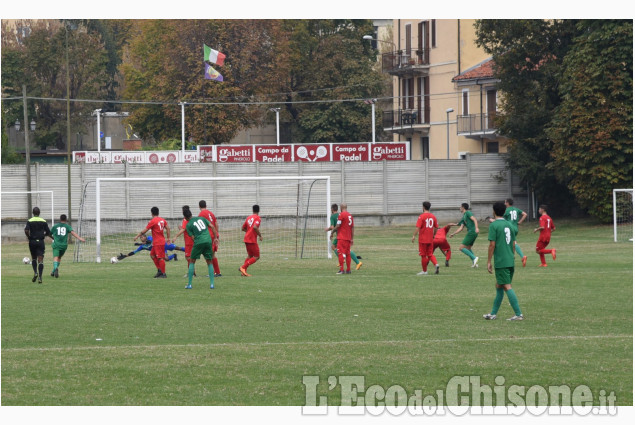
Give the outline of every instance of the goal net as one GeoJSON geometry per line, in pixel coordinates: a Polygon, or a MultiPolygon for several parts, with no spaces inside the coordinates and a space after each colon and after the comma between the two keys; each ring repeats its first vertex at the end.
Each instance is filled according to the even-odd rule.
{"type": "Polygon", "coordinates": [[[633,241],[633,189],[613,189],[613,211],[614,233],[614,241],[633,241]]]}
{"type": "MultiPolygon", "coordinates": [[[[194,216],[199,215],[199,200],[205,200],[208,209],[216,216],[220,238],[218,258],[244,258],[246,254],[241,227],[247,217],[252,214],[252,205],[260,205],[261,227],[264,241],[259,242],[261,252],[265,257],[296,258],[330,258],[328,234],[323,230],[329,225],[330,201],[330,176],[267,176],[257,177],[98,178],[93,182],[87,183],[83,189],[77,230],[87,243],[77,244],[73,260],[80,262],[97,262],[106,261],[122,253],[126,254],[136,249],[134,236],[144,229],[151,217],[150,209],[154,206],[159,207],[159,215],[169,222],[171,239],[176,235],[183,220],[182,206],[188,205],[194,216]]],[[[148,261],[147,255],[133,255],[124,261],[148,261]]],[[[174,244],[180,247],[184,246],[183,235],[174,244]]],[[[176,253],[179,257],[183,252],[176,250],[165,255],[176,253]]]]}

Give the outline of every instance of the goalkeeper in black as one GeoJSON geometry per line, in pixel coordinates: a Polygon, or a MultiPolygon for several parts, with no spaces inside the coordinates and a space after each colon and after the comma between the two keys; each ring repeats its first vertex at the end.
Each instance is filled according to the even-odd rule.
{"type": "Polygon", "coordinates": [[[29,247],[32,261],[31,262],[34,274],[32,282],[38,281],[38,283],[42,284],[42,277],[44,266],[44,260],[45,244],[44,240],[46,236],[52,236],[48,225],[46,221],[39,217],[40,213],[39,207],[34,207],[32,211],[33,217],[28,220],[24,229],[25,234],[29,242],[29,247]]]}

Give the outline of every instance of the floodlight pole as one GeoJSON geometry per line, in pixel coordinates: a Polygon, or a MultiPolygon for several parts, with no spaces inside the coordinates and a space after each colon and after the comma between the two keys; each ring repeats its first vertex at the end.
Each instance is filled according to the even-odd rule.
{"type": "Polygon", "coordinates": [[[182,154],[184,157],[185,153],[185,106],[186,102],[180,102],[179,105],[181,105],[181,123],[182,143],[182,154]]]}
{"type": "Polygon", "coordinates": [[[454,111],[453,108],[448,108],[447,110],[446,108],[446,112],[447,132],[447,159],[449,160],[450,157],[449,152],[449,144],[450,146],[449,139],[449,114],[454,111]]]}
{"type": "Polygon", "coordinates": [[[28,121],[27,110],[26,89],[26,85],[23,85],[23,107],[24,121],[25,143],[25,154],[26,174],[27,192],[29,192],[27,196],[27,217],[31,218],[32,209],[31,186],[30,158],[30,147],[28,121]]]}

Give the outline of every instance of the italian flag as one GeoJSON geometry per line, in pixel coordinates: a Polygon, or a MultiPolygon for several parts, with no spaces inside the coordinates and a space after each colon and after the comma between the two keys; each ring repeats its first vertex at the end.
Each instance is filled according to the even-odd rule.
{"type": "Polygon", "coordinates": [[[226,57],[226,55],[213,49],[208,46],[204,44],[204,60],[205,60],[217,65],[222,66],[226,57]]]}

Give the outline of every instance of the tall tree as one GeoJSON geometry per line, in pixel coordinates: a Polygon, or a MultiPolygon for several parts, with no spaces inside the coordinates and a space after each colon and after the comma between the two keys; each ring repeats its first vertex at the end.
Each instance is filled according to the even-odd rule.
{"type": "Polygon", "coordinates": [[[606,222],[612,220],[612,188],[633,188],[633,25],[632,20],[584,20],[577,23],[577,34],[563,62],[559,76],[559,91],[563,101],[556,109],[547,132],[554,144],[553,153],[554,169],[575,195],[578,203],[592,214],[606,222]]]}
{"type": "Polygon", "coordinates": [[[550,204],[550,211],[557,211],[563,206],[570,205],[573,198],[565,186],[561,184],[551,166],[553,143],[546,131],[554,111],[561,101],[561,94],[558,89],[560,68],[575,32],[575,20],[518,20],[494,19],[490,20],[479,20],[475,23],[477,44],[494,57],[496,77],[500,80],[498,87],[501,92],[501,106],[503,113],[499,115],[497,123],[500,133],[510,139],[509,166],[521,179],[524,184],[529,184],[535,191],[539,200],[550,204]]]}
{"type": "MultiPolygon", "coordinates": [[[[53,20],[31,23],[29,36],[4,44],[5,35],[3,35],[2,59],[3,63],[3,96],[21,96],[23,84],[27,86],[27,95],[31,97],[52,98],[62,99],[66,97],[67,80],[66,75],[66,57],[67,51],[70,80],[70,99],[105,99],[105,86],[108,78],[105,69],[107,59],[100,37],[89,33],[75,21],[74,29],[64,26],[70,23],[53,20]]],[[[29,101],[28,116],[36,118],[37,130],[34,135],[35,142],[42,147],[53,145],[63,149],[66,145],[66,102],[61,100],[43,100],[38,99],[29,101]]],[[[71,102],[71,132],[83,127],[94,106],[88,103],[78,102],[71,102]]],[[[22,118],[21,106],[12,101],[5,109],[7,102],[3,102],[3,111],[13,116],[8,118],[13,120],[22,118]]],[[[3,32],[8,31],[3,25],[3,32]]]]}

